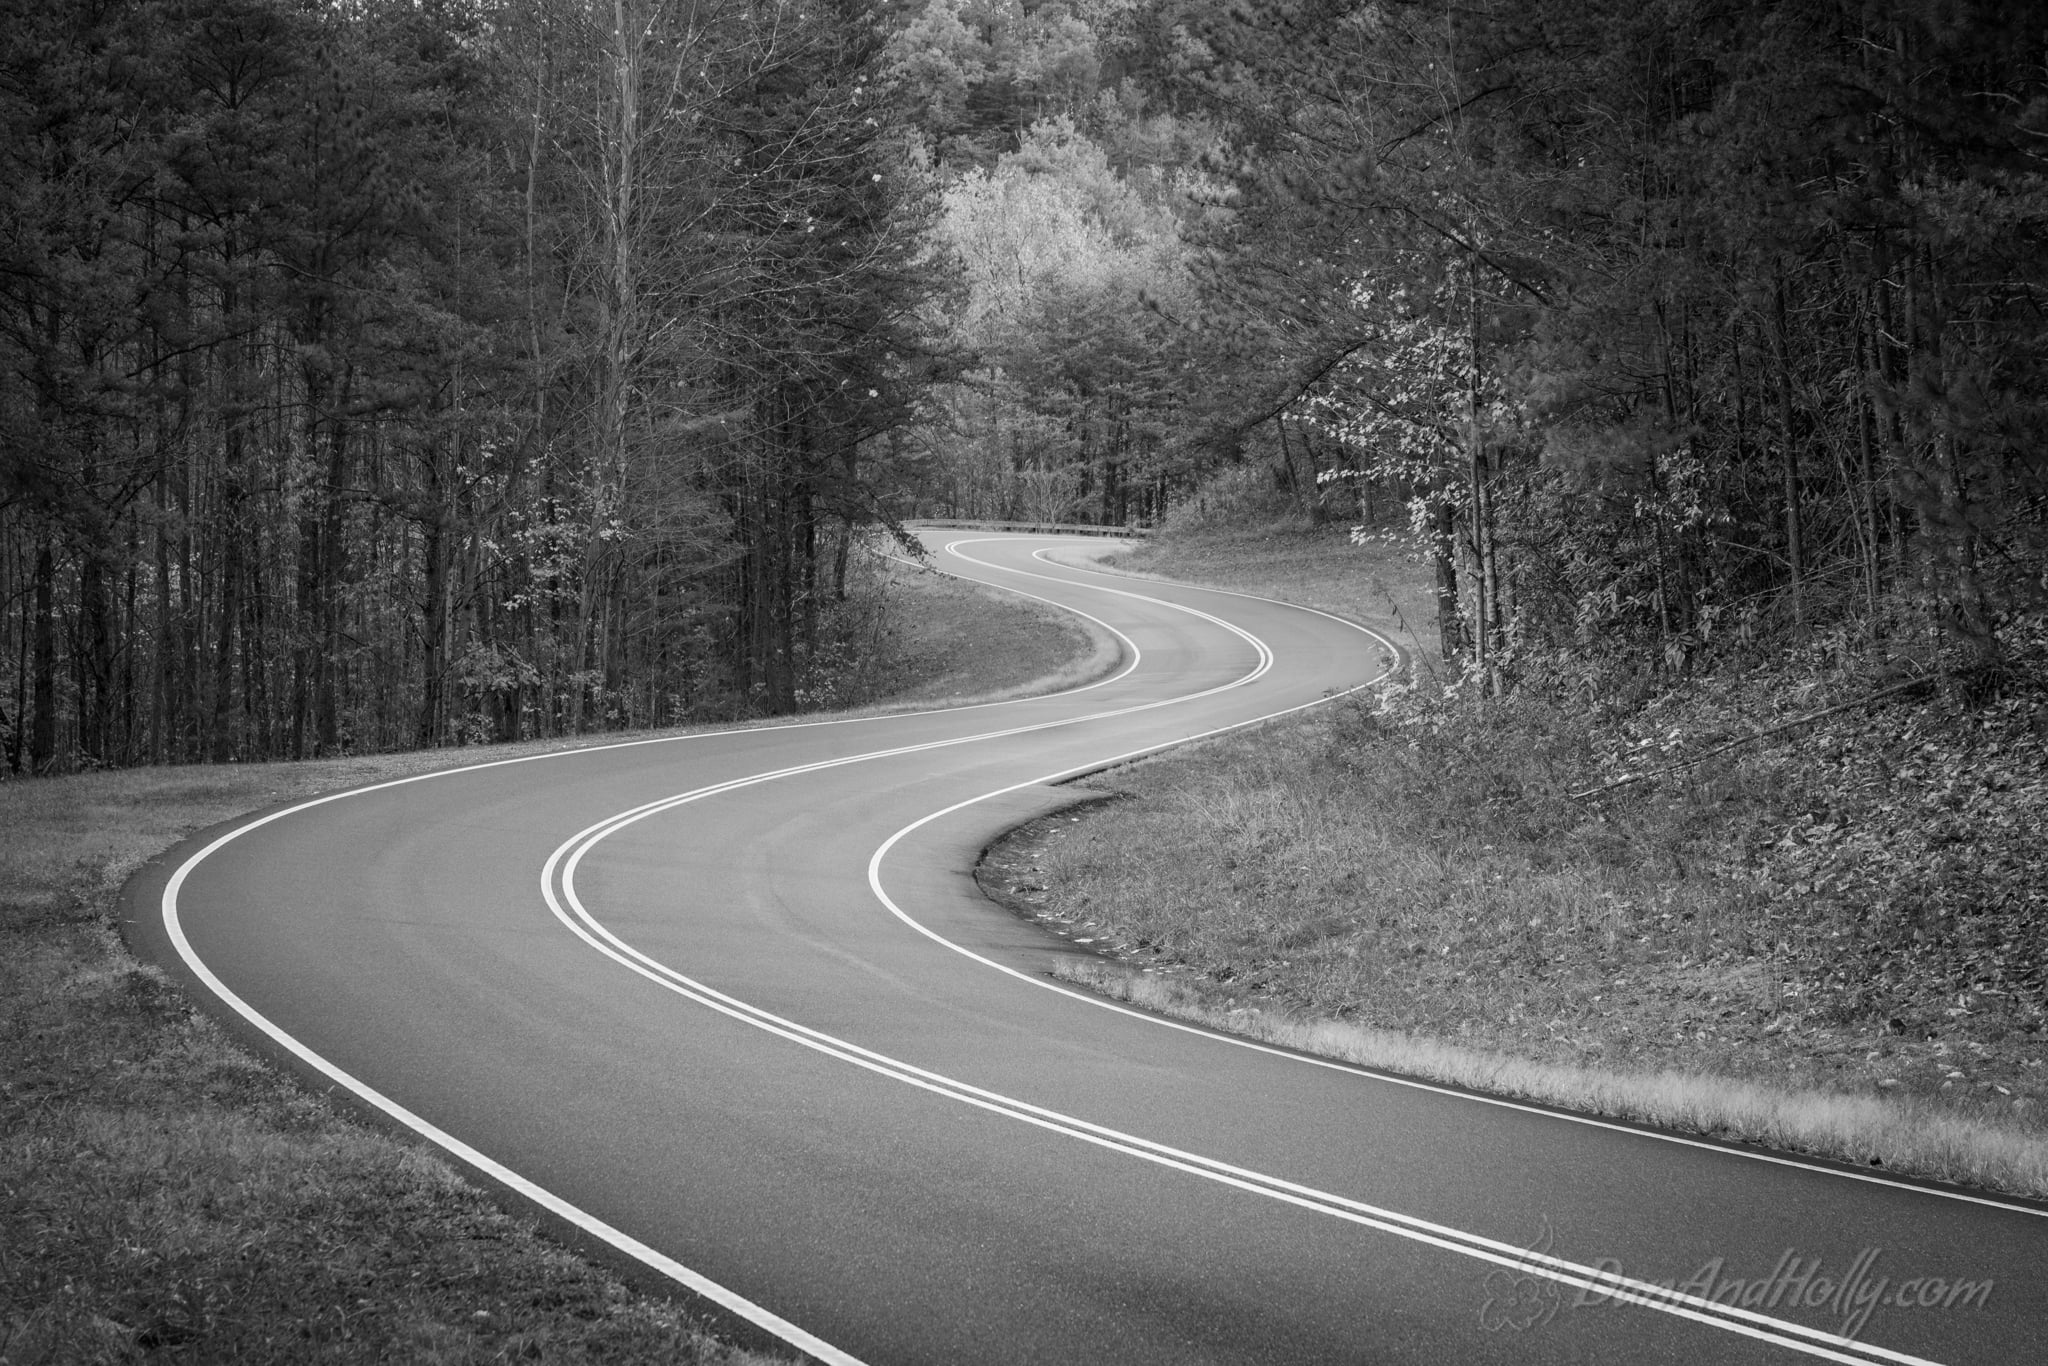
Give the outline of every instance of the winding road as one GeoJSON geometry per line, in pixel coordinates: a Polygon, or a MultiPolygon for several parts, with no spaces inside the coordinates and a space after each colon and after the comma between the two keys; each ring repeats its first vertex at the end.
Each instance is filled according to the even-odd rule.
{"type": "Polygon", "coordinates": [[[737,730],[503,760],[354,790],[257,816],[179,847],[132,898],[131,943],[193,984],[201,1000],[324,1088],[341,1088],[591,1243],[707,1297],[779,1343],[829,1362],[2018,1362],[2042,1359],[2048,1338],[2048,1211],[1489,1099],[1235,1040],[1119,1007],[1056,983],[1046,969],[1078,949],[987,904],[969,869],[999,831],[1065,804],[1056,782],[1114,761],[1321,702],[1374,680],[1391,647],[1335,617],[1257,599],[1103,574],[1052,559],[1061,537],[953,534],[941,567],[1084,613],[1123,641],[1115,675],[1072,693],[961,709],[737,730]]]}

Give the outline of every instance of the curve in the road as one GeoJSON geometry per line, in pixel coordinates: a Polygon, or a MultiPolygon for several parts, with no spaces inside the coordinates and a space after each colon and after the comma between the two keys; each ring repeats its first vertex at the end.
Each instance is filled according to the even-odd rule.
{"type": "MultiPolygon", "coordinates": [[[[227,844],[270,823],[333,802],[463,772],[561,757],[545,754],[483,763],[380,783],[299,803],[236,827],[201,847],[178,866],[161,892],[160,910],[167,937],[186,966],[224,1004],[279,1047],[371,1107],[553,1215],[820,1361],[857,1364],[857,1359],[744,1296],[695,1271],[496,1161],[325,1058],[249,1004],[210,968],[185,933],[178,897],[191,873],[227,844]]],[[[696,984],[638,953],[599,926],[575,898],[573,879],[576,861],[601,839],[636,820],[730,790],[853,763],[1010,736],[1171,705],[1253,681],[1272,667],[1272,652],[1249,632],[1210,614],[1179,604],[1161,604],[1208,621],[1247,641],[1259,654],[1256,667],[1236,680],[1190,694],[1090,714],[889,749],[757,774],[647,803],[588,828],[552,854],[543,868],[544,899],[563,924],[601,953],[703,1004],[810,1046],[818,1046],[803,1030],[696,984]],[[554,880],[559,866],[562,894],[558,900],[554,880]]],[[[1111,685],[1139,666],[1143,653],[1125,632],[1089,613],[1013,587],[1015,594],[1070,611],[1115,636],[1127,652],[1124,665],[1104,678],[1066,691],[1067,696],[1111,685]]],[[[668,742],[651,739],[589,748],[610,749],[668,742]]],[[[1158,603],[1160,599],[1112,588],[1115,595],[1158,603]]],[[[876,891],[893,913],[904,914],[877,884],[876,891]]],[[[844,724],[837,719],[795,726],[844,724]]],[[[877,861],[896,842],[894,837],[876,855],[877,861]]],[[[1135,756],[1119,755],[1104,761],[1113,763],[1135,756]]]]}
{"type": "MultiPolygon", "coordinates": [[[[640,800],[590,822],[556,847],[543,866],[541,896],[553,918],[599,955],[658,987],[819,1057],[1034,1130],[1443,1252],[1614,1303],[1629,1303],[1817,1359],[1916,1366],[1933,1358],[1623,1273],[1604,1259],[1556,1255],[1441,1218],[1432,1218],[1157,1139],[958,1076],[809,1024],[681,971],[602,921],[577,893],[577,870],[606,842],[688,805],[864,764],[920,758],[970,745],[1007,742],[1013,754],[1020,737],[1118,722],[1244,689],[1274,669],[1275,652],[1251,630],[1187,603],[1097,582],[1094,593],[1196,618],[1251,647],[1250,666],[1197,687],[1140,693],[1136,701],[883,747],[740,770],[683,791],[640,800]]],[[[344,799],[515,764],[701,739],[696,735],[497,761],[330,795],[257,818],[202,845],[176,867],[160,895],[162,926],[179,959],[226,1006],[303,1064],[538,1206],[819,1360],[854,1361],[854,1355],[482,1151],[325,1056],[261,1012],[217,974],[184,932],[179,896],[196,870],[233,842],[282,819],[344,799]]],[[[867,887],[893,917],[949,953],[1089,1007],[1219,1045],[1444,1098],[1690,1147],[1724,1158],[1734,1155],[1818,1175],[2038,1217],[2033,1207],[1667,1135],[1397,1077],[1212,1033],[1068,989],[977,949],[910,913],[884,880],[885,864],[906,842],[962,812],[1165,747],[1299,711],[1370,684],[1368,680],[1190,731],[1151,733],[1136,747],[1108,745],[1044,772],[946,802],[888,833],[866,860],[867,887]]],[[[1015,537],[951,542],[946,552],[1014,591],[1075,611],[1076,606],[1018,588],[1016,579],[1041,579],[1073,590],[1072,578],[972,559],[964,547],[1015,537]]],[[[1144,655],[1137,642],[1108,620],[1090,618],[1124,640],[1126,667],[1078,693],[1109,686],[1135,674],[1144,655]]],[[[772,734],[854,724],[859,720],[801,723],[752,733],[772,734]]],[[[1392,655],[1392,643],[1366,630],[1392,655]]]]}

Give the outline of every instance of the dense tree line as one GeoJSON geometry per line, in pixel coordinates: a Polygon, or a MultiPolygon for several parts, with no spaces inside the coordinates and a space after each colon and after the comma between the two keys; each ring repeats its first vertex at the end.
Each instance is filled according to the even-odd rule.
{"type": "MultiPolygon", "coordinates": [[[[1353,514],[1367,535],[1391,506],[1435,558],[1445,653],[1501,688],[1538,667],[1674,671],[1791,634],[1880,632],[1947,650],[1947,665],[1995,686],[2003,620],[2043,594],[2044,288],[2048,288],[2048,23],[2037,10],[1975,0],[1661,0],[1648,4],[1158,0],[1102,15],[1094,85],[1058,104],[1021,37],[1007,78],[988,44],[946,67],[963,25],[920,55],[928,86],[963,112],[990,107],[990,91],[1031,90],[1039,120],[995,152],[954,133],[968,192],[1005,194],[1000,231],[1039,247],[1002,254],[1007,281],[974,264],[989,243],[957,212],[942,227],[971,262],[965,343],[989,365],[946,423],[965,507],[1018,507],[1049,489],[1070,516],[1154,516],[1216,467],[1260,463],[1316,514],[1353,514]],[[1103,273],[1102,257],[1045,203],[1114,243],[1116,218],[1076,155],[1047,168],[1055,117],[1060,141],[1093,140],[1128,190],[1167,211],[1151,271],[1131,289],[1084,284],[1088,309],[1020,308],[1103,273]],[[1135,355],[1150,495],[1137,505],[1100,501],[1106,465],[1089,446],[1089,383],[1135,355]],[[1094,309],[1118,318],[1125,344],[1101,357],[1094,309]],[[1043,355],[1082,359],[1081,383],[1030,366],[1043,355]],[[1148,133],[1163,153],[1162,164],[1119,154],[1148,133]]],[[[1021,4],[1012,31],[1050,34],[1078,9],[1021,4]]],[[[954,3],[929,15],[997,12],[954,3]]]]}
{"type": "Polygon", "coordinates": [[[1136,0],[932,0],[891,39],[896,66],[919,122],[919,134],[946,187],[931,235],[934,254],[951,265],[954,295],[932,329],[932,344],[952,357],[952,372],[925,394],[910,442],[940,471],[919,508],[939,515],[1124,523],[1154,521],[1195,478],[1182,428],[1189,375],[1185,331],[1194,304],[1189,235],[1221,188],[1200,166],[1216,140],[1207,119],[1179,117],[1132,70],[1147,9],[1136,0]]]}
{"type": "Polygon", "coordinates": [[[795,708],[830,638],[852,541],[893,471],[865,463],[906,411],[919,290],[911,261],[929,188],[906,154],[880,59],[886,34],[864,5],[703,0],[368,0],[333,6],[282,0],[9,0],[0,18],[0,660],[0,742],[11,770],[169,759],[238,759],[495,738],[795,708]]]}
{"type": "Polygon", "coordinates": [[[858,539],[913,514],[1156,522],[1218,475],[1269,480],[1312,514],[1405,533],[1435,561],[1444,652],[1496,690],[1538,675],[1682,671],[1795,634],[1876,634],[1942,651],[1951,675],[1996,687],[2008,617],[2043,596],[2048,33],[2039,14],[1986,0],[1483,0],[902,0],[354,0],[5,0],[0,32],[0,741],[9,767],[306,754],[785,711],[823,700],[857,612],[858,539]]]}
{"type": "Polygon", "coordinates": [[[989,169],[969,168],[951,180],[934,231],[959,272],[959,293],[942,340],[970,367],[927,393],[917,437],[946,476],[927,490],[929,509],[954,516],[1090,521],[1116,525],[1152,520],[1186,479],[1177,468],[1180,360],[1174,317],[1194,302],[1179,213],[1186,187],[1155,175],[1118,174],[1105,148],[1062,114],[1036,123],[989,169]]]}
{"type": "Polygon", "coordinates": [[[1842,0],[1480,4],[1295,2],[1252,6],[1170,3],[1158,11],[1153,60],[1175,89],[1230,119],[1244,199],[1212,297],[1237,405],[1274,426],[1335,439],[1319,476],[1336,491],[1374,482],[1403,494],[1437,555],[1446,648],[1501,686],[1539,655],[1660,671],[1817,626],[1890,630],[1943,644],[1951,666],[1995,686],[2005,615],[2042,599],[2048,337],[2048,22],[2038,9],[1993,3],[1842,0]]]}

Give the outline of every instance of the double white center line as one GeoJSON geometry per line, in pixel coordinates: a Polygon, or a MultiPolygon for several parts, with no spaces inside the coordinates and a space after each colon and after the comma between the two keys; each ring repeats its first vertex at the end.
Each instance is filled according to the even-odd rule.
{"type": "MultiPolygon", "coordinates": [[[[1631,1303],[1833,1362],[1934,1366],[1927,1359],[1860,1342],[1850,1337],[1649,1283],[1193,1153],[949,1077],[788,1019],[713,988],[643,953],[605,927],[576,894],[577,865],[603,840],[634,823],[677,807],[758,784],[845,765],[1071,724],[1060,721],[879,751],[779,769],[717,783],[636,807],[586,828],[554,851],[543,870],[543,897],[561,923],[599,953],[681,997],[787,1041],[903,1084],[1025,1124],[1174,1170],[1574,1289],[1609,1303],[1631,1303]]],[[[902,910],[881,885],[881,860],[899,840],[920,826],[990,797],[1071,775],[1069,770],[1016,784],[933,813],[896,833],[876,851],[870,864],[870,887],[887,908],[921,932],[940,939],[902,910]]],[[[1254,673],[1223,687],[1236,686],[1270,668],[1271,652],[1257,641],[1261,661],[1254,673]]],[[[1170,704],[1156,702],[1080,718],[1092,720],[1170,704]]],[[[1133,757],[1119,754],[1089,767],[1133,757]]]]}

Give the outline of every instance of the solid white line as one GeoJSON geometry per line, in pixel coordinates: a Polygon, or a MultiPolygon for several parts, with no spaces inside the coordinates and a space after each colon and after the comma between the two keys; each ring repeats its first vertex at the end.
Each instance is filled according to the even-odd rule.
{"type": "MultiPolygon", "coordinates": [[[[1593,1116],[1452,1087],[1336,1059],[1328,1059],[1191,1024],[1121,1004],[1096,993],[1071,989],[1041,976],[1022,973],[947,940],[903,913],[879,886],[878,871],[881,858],[896,842],[922,825],[962,809],[1030,786],[1056,783],[1157,752],[1168,745],[1139,750],[1057,772],[987,793],[931,814],[895,833],[878,849],[870,865],[870,887],[889,909],[918,931],[958,953],[1033,986],[1100,1008],[1157,1025],[1304,1064],[1348,1073],[1387,1084],[1742,1159],[1963,1203],[2047,1218],[2048,1209],[1942,1187],[1917,1185],[1885,1176],[1805,1161],[1791,1156],[1712,1143],[1679,1134],[1623,1124],[1593,1116]]],[[[1332,613],[1253,594],[1161,581],[1289,608],[1327,618],[1374,637],[1401,659],[1402,651],[1382,634],[1332,613]]],[[[1367,684],[1347,692],[1179,741],[1172,745],[1208,738],[1324,704],[1373,685],[1367,684]]],[[[1076,572],[1126,578],[1109,571],[1059,564],[1076,572]]],[[[985,563],[963,555],[971,563],[985,563]]]]}
{"type": "MultiPolygon", "coordinates": [[[[377,783],[327,795],[272,812],[223,834],[189,857],[171,876],[160,903],[166,931],[180,956],[202,982],[229,1008],[234,1010],[276,1043],[365,1102],[375,1107],[473,1167],[526,1197],[535,1203],[609,1244],[623,1253],[731,1310],[793,1345],[830,1363],[853,1362],[855,1359],[734,1292],[730,1291],[564,1200],[507,1168],[373,1089],[281,1029],[233,991],[200,958],[183,931],[177,896],[188,877],[204,860],[238,837],[287,816],[316,808],[327,803],[418,782],[520,763],[563,758],[602,751],[697,740],[732,734],[732,730],[704,731],[681,736],[669,736],[564,749],[506,759],[481,762],[377,783]]],[[[1035,985],[1055,990],[1071,998],[1154,1023],[1271,1054],[1354,1073],[1356,1075],[1635,1134],[1640,1136],[1665,1138],[1665,1135],[1645,1134],[1643,1131],[1604,1123],[1582,1117],[1557,1114],[1556,1112],[1482,1096],[1473,1095],[1399,1077],[1391,1077],[1355,1066],[1318,1059],[1202,1030],[1116,1005],[1101,998],[1052,986],[1048,983],[1015,972],[949,942],[913,921],[882,892],[879,882],[879,861],[895,841],[930,820],[972,803],[962,803],[931,815],[896,834],[878,851],[870,864],[871,885],[891,910],[926,935],[970,957],[1035,985]]],[[[1009,706],[1042,699],[1007,699],[1006,701],[975,704],[968,707],[934,709],[794,723],[748,729],[807,729],[822,726],[867,723],[882,723],[963,710],[978,710],[986,707],[1009,706]]],[[[1270,652],[1253,637],[1238,627],[1184,605],[1146,597],[1119,589],[1107,589],[1097,585],[1084,586],[1190,611],[1251,640],[1259,648],[1262,659],[1251,675],[1207,691],[1223,691],[1225,688],[1238,686],[1264,673],[1273,664],[1270,652]]],[[[1995,1201],[1866,1177],[1856,1173],[1842,1173],[1827,1168],[1812,1167],[1812,1169],[1829,1175],[1843,1175],[1922,1193],[1975,1201],[2005,1209],[2019,1209],[2029,1213],[2041,1212],[1995,1201]]],[[[861,759],[908,752],[942,744],[964,743],[977,737],[963,737],[958,740],[908,746],[828,762],[830,763],[856,762],[861,759]]],[[[716,786],[716,790],[724,791],[800,771],[809,771],[813,766],[801,766],[771,774],[762,774],[716,786]]],[[[1616,1298],[1628,1299],[1630,1296],[1609,1279],[1598,1279],[1585,1287],[1611,1292],[1616,1298]]],[[[1180,741],[1166,743],[1131,752],[1124,756],[1086,766],[1085,768],[1103,767],[1103,763],[1113,763],[1158,750],[1180,741]]],[[[1044,728],[1046,725],[1070,724],[1093,717],[1075,718],[1075,721],[1017,727],[992,733],[989,736],[1010,734],[1044,728]]],[[[1135,658],[1125,669],[1104,680],[1071,691],[1084,692],[1125,676],[1135,667],[1135,658]]],[[[1527,1266],[1532,1254],[1516,1249],[1509,1249],[1514,1259],[1503,1264],[1519,1268],[1527,1266]]],[[[1215,734],[1304,709],[1302,706],[1204,734],[1215,734]]],[[[1381,635],[1346,621],[1347,624],[1376,638],[1399,658],[1400,649],[1381,635]]],[[[1166,701],[1096,714],[1098,717],[1148,709],[1167,704],[1166,701]]],[[[946,547],[959,558],[988,569],[1003,570],[1003,568],[961,554],[950,546],[946,547]]],[[[1282,604],[1342,622],[1344,619],[1312,608],[1300,608],[1295,604],[1282,604]]],[[[1059,579],[1050,575],[1032,575],[1030,571],[1004,570],[1032,577],[1041,577],[1071,584],[1072,580],[1059,579]]],[[[1133,1148],[1134,1155],[1147,1156],[1148,1160],[1160,1160],[1165,1153],[1147,1154],[1142,1148],[1133,1148]]],[[[1648,1290],[1659,1301],[1669,1298],[1667,1293],[1653,1286],[1648,1290]]],[[[648,805],[665,809],[677,803],[677,799],[666,799],[665,801],[648,805]]],[[[1136,654],[1136,645],[1120,632],[1115,632],[1136,654]]],[[[1070,776],[1086,769],[1064,770],[1053,777],[1070,776]]],[[[553,902],[552,887],[549,887],[549,901],[559,918],[561,911],[553,902]]],[[[1730,1151],[1707,1144],[1692,1145],[1728,1153],[1730,1151]]],[[[690,795],[685,799],[694,800],[698,796],[710,794],[710,790],[690,795]]],[[[1033,784],[1020,784],[1000,790],[1000,793],[1015,790],[1016,787],[1028,786],[1033,784]]],[[[1132,1145],[1144,1145],[1150,1141],[1132,1138],[1132,1145]]],[[[1283,1198],[1266,1187],[1259,1188],[1275,1198],[1283,1198]]],[[[1209,1160],[1188,1156],[1196,1164],[1208,1163],[1209,1160]]],[[[1483,1255],[1476,1250],[1458,1249],[1475,1256],[1483,1255]]],[[[1114,632],[1115,629],[1093,617],[1097,623],[1114,632]]],[[[1255,598],[1256,595],[1227,593],[1239,597],[1255,598]]],[[[985,800],[999,793],[990,793],[974,800],[985,800]]],[[[1076,1137],[1089,1137],[1078,1129],[1073,1134],[1076,1137]]],[[[1900,1361],[1916,1361],[1914,1358],[1890,1357],[1900,1361]]],[[[1866,1360],[1867,1358],[1837,1358],[1846,1361],[1866,1360]]],[[[1788,1162],[1788,1165],[1807,1167],[1808,1164],[1788,1162]]],[[[1085,1121],[1071,1120],[1073,1126],[1085,1124],[1085,1121]]],[[[1451,1229],[1450,1233],[1462,1237],[1477,1237],[1460,1234],[1451,1229]]],[[[1341,1201],[1342,1197],[1328,1196],[1328,1200],[1341,1201]]],[[[593,827],[583,834],[591,835],[598,827],[593,827]]],[[[1090,1142],[1101,1141],[1101,1136],[1089,1138],[1090,1142]]],[[[1395,1219],[1409,1218],[1388,1212],[1395,1219]]],[[[1746,1153],[1731,1154],[1740,1156],[1760,1156],[1746,1153]]],[[[1790,1325],[1795,1331],[1812,1332],[1790,1325]]],[[[1062,606],[1063,610],[1077,610],[1055,603],[1056,606],[1062,606]]],[[[1186,698],[1169,699],[1168,702],[1187,700],[1186,698]]],[[[1012,1105],[1022,1107],[1022,1102],[1011,1102],[1012,1105]]],[[[987,1103],[984,1108],[993,1108],[993,1102],[987,1103]]],[[[1272,1181],[1273,1178],[1258,1178],[1261,1181],[1272,1181]]],[[[1597,1278],[1605,1273],[1591,1272],[1597,1278]]],[[[1203,590],[1226,593],[1227,590],[1203,590]]],[[[1208,695],[1207,692],[1190,695],[1190,696],[1208,695]]],[[[589,936],[577,932],[589,942],[589,936]]],[[[1220,1179],[1220,1176],[1212,1174],[1211,1179],[1220,1179]]],[[[967,1099],[965,1095],[956,1096],[957,1099],[967,1099]]],[[[898,1079],[911,1080],[907,1075],[898,1079]]],[[[556,860],[550,859],[550,869],[556,860]]],[[[1020,594],[1029,598],[1037,595],[1020,594]]],[[[1760,1159],[1786,1162],[1771,1158],[1760,1159]]],[[[1673,1139],[1672,1141],[1686,1142],[1687,1140],[1673,1139]]],[[[1270,599],[1256,599],[1261,601],[1275,601],[1270,599]]],[[[855,1046],[843,1045],[850,1050],[855,1046]]],[[[1047,779],[1034,780],[1034,782],[1047,781],[1047,779]]],[[[898,1064],[899,1067],[907,1067],[907,1064],[898,1064]]],[[[611,822],[605,822],[603,825],[610,826],[611,822]]],[[[1082,570],[1080,572],[1103,572],[1082,570]]]]}
{"type": "MultiPolygon", "coordinates": [[[[1033,552],[1032,558],[1041,563],[1101,577],[1113,577],[1136,582],[1148,582],[1171,586],[1196,588],[1200,591],[1278,606],[1321,617],[1369,635],[1386,647],[1396,662],[1392,673],[1399,673],[1408,666],[1408,651],[1385,635],[1335,613],[1314,607],[1256,594],[1204,585],[1182,584],[1172,580],[1156,579],[1102,567],[1099,563],[1075,565],[1049,558],[1052,546],[1033,552]]],[[[1059,582],[1074,583],[1062,578],[1059,582]]]]}
{"type": "MultiPolygon", "coordinates": [[[[1867,1361],[1869,1357],[1844,1357],[1804,1342],[1777,1337],[1776,1332],[1809,1335],[1822,1344],[1867,1352],[1891,1361],[1926,1366],[1927,1359],[1897,1353],[1742,1309],[1665,1291],[1653,1284],[1612,1276],[1600,1269],[1528,1252],[1517,1253],[1521,1261],[1511,1263],[1499,1255],[1459,1245],[1451,1249],[1580,1288],[1592,1288],[1578,1278],[1591,1277],[1626,1289],[1615,1297],[1751,1336],[1757,1336],[1834,1361],[1867,1361]],[[1772,1331],[1759,1331],[1707,1315],[1722,1314],[1771,1326],[1772,1331]]],[[[883,905],[902,921],[939,944],[1016,979],[1132,1017],[1224,1043],[1327,1067],[1369,1079],[1403,1081],[1351,1065],[1310,1057],[1191,1026],[1123,1006],[1100,997],[1070,990],[997,962],[941,936],[907,914],[880,883],[879,868],[882,859],[899,840],[929,822],[975,803],[1049,781],[1042,777],[1007,787],[934,813],[897,832],[877,850],[869,865],[870,888],[883,905]]],[[[1391,1211],[1374,1210],[1385,1218],[1403,1221],[1442,1238],[1457,1239],[1514,1253],[1512,1245],[1391,1211]]],[[[1424,1084],[1421,1088],[1463,1099],[1489,1099],[1424,1084]]],[[[1391,1226],[1387,1231],[1430,1243],[1438,1239],[1391,1226]]],[[[1577,1119],[1534,1107],[1510,1105],[1516,1109],[1550,1117],[1577,1119]]],[[[1153,751],[1137,750],[1106,762],[1115,763],[1153,751]]],[[[1620,1126],[1602,1125],[1628,1134],[1641,1132],[1620,1126]]],[[[1217,735],[1252,722],[1214,730],[1217,735]]],[[[1326,1200],[1339,1201],[1342,1197],[1323,1195],[1326,1200]]],[[[1049,777],[1069,776],[1069,770],[1049,777]]],[[[1259,1178],[1279,1184],[1278,1178],[1259,1178]]]]}
{"type": "Polygon", "coordinates": [[[275,819],[321,802],[311,802],[271,815],[221,835],[182,863],[166,885],[161,902],[164,923],[174,946],[189,967],[217,997],[286,1051],[352,1094],[486,1176],[506,1186],[552,1214],[829,1366],[863,1366],[855,1357],[558,1196],[435,1125],[334,1064],[271,1021],[226,985],[200,958],[185,935],[176,897],[192,869],[232,840],[275,819]]]}
{"type": "MultiPolygon", "coordinates": [[[[600,953],[664,988],[752,1027],[933,1094],[1196,1176],[1463,1255],[1833,1361],[1864,1364],[1876,1359],[1908,1366],[1934,1366],[1927,1359],[1861,1343],[1854,1339],[1647,1283],[1195,1154],[951,1078],[790,1020],[697,981],[640,951],[605,927],[586,907],[575,890],[575,871],[585,856],[605,839],[654,814],[755,783],[825,770],[849,762],[836,758],[711,785],[633,808],[588,827],[553,850],[542,870],[542,895],[559,922],[600,953]]],[[[879,861],[902,834],[987,796],[938,811],[897,833],[869,862],[870,886],[886,907],[919,932],[967,956],[1027,981],[1035,980],[943,939],[905,914],[878,882],[879,861]]],[[[1008,793],[1044,780],[1035,780],[1000,789],[1008,793]]],[[[1244,721],[1209,734],[1253,724],[1244,721]]]]}
{"type": "Polygon", "coordinates": [[[1576,1263],[1191,1153],[968,1084],[805,1026],[714,989],[651,958],[616,936],[590,913],[572,886],[574,866],[600,841],[640,818],[632,815],[563,844],[551,855],[544,873],[543,894],[559,921],[595,950],[655,984],[742,1023],[865,1070],[963,1104],[1207,1180],[1477,1260],[1663,1312],[1849,1366],[1866,1366],[1875,1359],[1911,1366],[1933,1366],[1937,1363],[1576,1263]]]}
{"type": "MultiPolygon", "coordinates": [[[[1127,634],[1112,625],[1089,613],[1038,595],[1004,585],[993,585],[981,580],[971,579],[933,565],[924,565],[900,556],[890,555],[891,560],[917,568],[924,569],[982,587],[992,587],[1015,596],[1042,603],[1092,623],[1115,636],[1123,645],[1128,657],[1124,666],[1107,677],[1085,685],[1023,698],[1008,699],[1003,704],[1038,700],[1052,696],[1065,697],[1095,689],[1120,680],[1136,670],[1142,658],[1142,651],[1127,634]]],[[[984,703],[942,710],[963,711],[995,703],[984,703]]],[[[934,712],[908,712],[903,715],[930,715],[934,712]]]]}
{"type": "MultiPolygon", "coordinates": [[[[178,897],[192,871],[228,843],[275,821],[339,800],[463,773],[605,751],[700,740],[735,733],[728,729],[572,748],[460,766],[394,779],[319,797],[275,811],[226,832],[191,855],[173,872],[160,899],[160,913],[172,946],[196,977],[227,1007],[308,1066],[428,1141],[587,1233],[831,1366],[859,1366],[857,1359],[550,1192],[451,1135],[339,1067],[284,1030],[226,985],[199,955],[184,931],[178,897]]],[[[876,751],[718,784],[689,798],[745,786],[794,773],[1129,714],[1236,687],[1262,676],[1272,665],[1271,655],[1251,635],[1194,608],[1162,604],[1210,621],[1251,641],[1260,654],[1252,672],[1219,686],[1181,698],[1117,708],[1082,716],[876,751]]],[[[909,712],[793,723],[751,729],[790,730],[862,723],[877,723],[1040,701],[1040,697],[909,712]]],[[[1129,675],[1143,655],[1127,634],[1085,612],[1052,603],[1096,623],[1122,641],[1131,656],[1125,667],[1104,679],[1055,694],[1061,696],[1090,691],[1129,675]]],[[[671,800],[647,804],[641,815],[676,804],[671,800]]],[[[1004,588],[1020,596],[1051,602],[1020,590],[1004,588]]]]}

